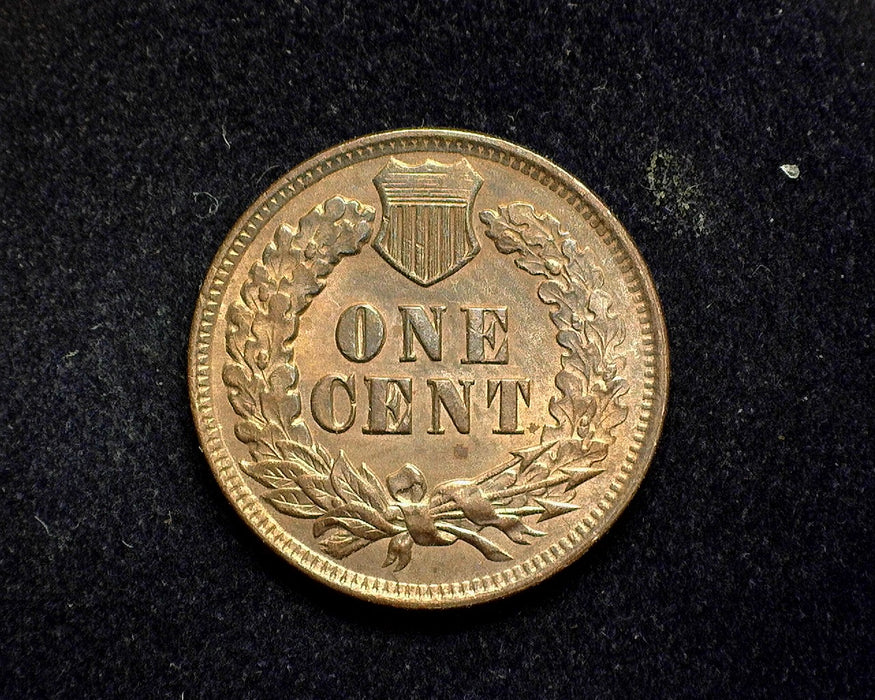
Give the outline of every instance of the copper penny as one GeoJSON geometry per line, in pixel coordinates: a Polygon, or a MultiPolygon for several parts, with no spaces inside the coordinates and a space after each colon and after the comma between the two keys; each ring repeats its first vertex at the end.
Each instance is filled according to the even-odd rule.
{"type": "Polygon", "coordinates": [[[668,351],[664,320],[650,274],[627,233],[599,199],[574,178],[540,156],[502,140],[460,131],[414,129],[371,135],[342,144],[302,164],[273,184],[233,227],[208,272],[192,324],[189,377],[192,406],[202,446],[222,490],[247,524],[284,559],[334,588],[377,602],[419,608],[463,606],[500,597],[534,584],[577,559],[612,525],[641,483],[658,440],[667,401],[668,351]]]}

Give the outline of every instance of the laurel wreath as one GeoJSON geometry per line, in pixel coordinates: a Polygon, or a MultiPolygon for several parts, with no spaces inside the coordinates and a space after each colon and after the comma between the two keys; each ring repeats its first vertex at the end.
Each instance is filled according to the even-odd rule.
{"type": "Polygon", "coordinates": [[[228,309],[226,343],[228,359],[222,371],[230,402],[239,419],[234,434],[248,447],[252,460],[242,460],[240,469],[266,489],[260,497],[279,514],[313,520],[313,534],[324,553],[340,560],[378,540],[389,539],[385,565],[400,571],[411,562],[414,546],[446,546],[465,541],[492,562],[513,559],[490,535],[490,527],[519,545],[545,534],[525,521],[541,522],[577,510],[575,488],[606,471],[601,465],[614,441],[613,430],[626,419],[623,343],[626,334],[590,248],[581,249],[554,217],[517,202],[479,215],[498,252],[514,257],[516,266],[531,275],[544,277],[538,288],[539,298],[551,308],[550,317],[557,329],[556,340],[562,348],[561,368],[554,381],[559,394],[550,399],[549,411],[556,423],[543,427],[540,443],[511,453],[509,460],[471,479],[451,480],[429,489],[424,473],[414,464],[405,464],[382,482],[365,463],[353,464],[341,450],[335,459],[314,439],[302,417],[294,344],[301,316],[341,258],[358,253],[370,238],[373,207],[335,196],[302,217],[297,230],[283,223],[250,271],[238,300],[228,309]]]}

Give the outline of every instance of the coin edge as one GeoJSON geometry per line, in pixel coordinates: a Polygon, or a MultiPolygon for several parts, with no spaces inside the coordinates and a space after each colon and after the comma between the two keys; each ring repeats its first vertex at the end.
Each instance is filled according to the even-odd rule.
{"type": "MultiPolygon", "coordinates": [[[[213,259],[199,293],[189,339],[188,378],[191,408],[203,452],[221,489],[239,515],[256,534],[278,554],[309,576],[337,590],[373,602],[408,608],[438,608],[463,607],[507,596],[532,586],[575,562],[613,526],[639,488],[650,466],[663,426],[667,408],[670,373],[668,340],[663,311],[650,270],[629,234],[600,198],[575,177],[549,160],[521,146],[484,134],[454,129],[401,129],[372,134],[347,141],[324,151],[305,161],[272,183],[233,225],[213,259]],[[218,463],[217,451],[224,448],[218,426],[208,426],[206,418],[207,408],[201,398],[202,386],[209,392],[210,366],[198,357],[199,342],[210,345],[213,329],[209,330],[205,339],[199,337],[217,277],[231,250],[262,208],[276,199],[282,188],[292,186],[294,196],[336,169],[385,155],[426,151],[463,152],[439,146],[455,141],[459,147],[465,142],[489,148],[537,168],[550,177],[540,185],[562,184],[566,193],[573,192],[580,200],[593,208],[601,223],[605,224],[630,260],[645,293],[644,297],[650,310],[654,365],[653,405],[633,470],[625,472],[629,478],[621,493],[589,528],[552,560],[530,573],[523,568],[532,558],[500,573],[521,569],[523,575],[492,587],[476,586],[485,577],[447,584],[402,584],[375,576],[353,572],[296,542],[301,552],[289,552],[280,539],[295,539],[279,527],[250,492],[249,499],[231,484],[218,463]],[[313,178],[311,173],[357,149],[371,148],[397,140],[400,146],[347,163],[313,178]],[[253,522],[247,505],[257,505],[263,512],[263,522],[253,522]],[[411,593],[423,587],[436,587],[435,598],[411,593]],[[331,576],[325,573],[328,566],[343,570],[344,576],[331,576]],[[373,582],[396,586],[396,591],[377,590],[373,582]],[[308,557],[325,562],[319,571],[304,559],[308,557]],[[211,450],[210,439],[218,440],[218,446],[211,450]],[[426,142],[434,138],[433,148],[426,142]],[[274,527],[264,527],[265,520],[274,527]],[[294,190],[296,181],[301,189],[294,190]]],[[[569,528],[569,536],[585,523],[579,521],[569,528]]],[[[257,229],[240,250],[245,250],[257,234],[257,229]]],[[[476,157],[490,158],[482,153],[470,153],[476,157]]],[[[236,268],[236,264],[229,269],[228,278],[236,268]]],[[[223,293],[215,301],[220,306],[223,293]]]]}

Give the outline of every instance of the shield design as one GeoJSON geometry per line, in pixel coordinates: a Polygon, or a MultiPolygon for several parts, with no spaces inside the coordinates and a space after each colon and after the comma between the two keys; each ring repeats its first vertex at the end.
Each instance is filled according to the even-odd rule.
{"type": "Polygon", "coordinates": [[[393,158],[373,180],[380,195],[383,209],[382,226],[372,245],[389,263],[408,278],[423,286],[429,286],[459,270],[477,255],[480,247],[471,225],[471,211],[474,199],[482,183],[482,179],[464,158],[449,166],[429,159],[419,165],[410,165],[393,158]]]}

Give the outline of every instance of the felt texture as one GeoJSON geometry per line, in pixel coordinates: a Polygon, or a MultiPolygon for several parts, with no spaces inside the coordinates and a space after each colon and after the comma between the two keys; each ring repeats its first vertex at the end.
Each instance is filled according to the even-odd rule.
{"type": "Polygon", "coordinates": [[[386,697],[863,696],[873,691],[872,332],[873,6],[866,1],[443,3],[181,1],[162,4],[91,2],[13,2],[0,7],[0,465],[0,697],[386,697]],[[649,263],[665,308],[673,363],[670,402],[662,441],[642,488],[614,527],[585,557],[548,581],[507,600],[464,611],[406,613],[356,601],[312,581],[273,555],[231,510],[200,452],[188,406],[186,347],[195,300],[210,261],[235,220],[272,181],[304,159],[353,136],[405,126],[448,126],[494,134],[545,155],[587,183],[624,223],[649,263]],[[795,180],[780,169],[797,164],[795,180]]]}

